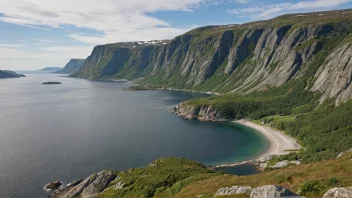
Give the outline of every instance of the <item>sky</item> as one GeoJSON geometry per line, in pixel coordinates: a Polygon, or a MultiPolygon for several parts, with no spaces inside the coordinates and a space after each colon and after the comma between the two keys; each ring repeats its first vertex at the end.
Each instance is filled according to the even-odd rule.
{"type": "Polygon", "coordinates": [[[90,0],[0,0],[0,69],[17,70],[35,70],[47,67],[63,67],[72,58],[85,58],[89,56],[94,46],[109,43],[135,41],[144,41],[164,39],[171,39],[196,27],[208,25],[233,24],[239,24],[252,21],[268,19],[284,14],[352,8],[352,0],[225,0],[90,0]]]}

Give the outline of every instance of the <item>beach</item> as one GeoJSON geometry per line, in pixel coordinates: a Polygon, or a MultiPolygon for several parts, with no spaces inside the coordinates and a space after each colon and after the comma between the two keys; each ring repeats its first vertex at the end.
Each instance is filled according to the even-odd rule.
{"type": "Polygon", "coordinates": [[[225,167],[232,167],[241,165],[246,164],[254,164],[260,168],[258,169],[263,169],[262,164],[266,164],[267,161],[271,159],[272,156],[277,156],[289,154],[290,152],[294,152],[302,148],[295,139],[287,135],[283,132],[273,128],[255,123],[247,120],[239,120],[233,122],[241,124],[254,129],[261,133],[265,138],[269,140],[270,144],[269,148],[262,154],[258,158],[251,160],[240,162],[228,164],[224,164],[212,166],[216,168],[225,167]]]}
{"type": "Polygon", "coordinates": [[[258,124],[250,121],[244,120],[240,120],[235,122],[252,128],[255,129],[266,137],[270,142],[270,146],[268,150],[255,160],[260,161],[262,161],[270,156],[275,156],[284,155],[288,154],[294,150],[298,150],[302,148],[301,147],[295,139],[287,135],[283,132],[270,127],[258,124]]]}

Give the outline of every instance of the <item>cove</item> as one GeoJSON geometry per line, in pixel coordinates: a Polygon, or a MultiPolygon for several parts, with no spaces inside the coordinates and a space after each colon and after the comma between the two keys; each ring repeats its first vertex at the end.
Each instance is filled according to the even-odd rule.
{"type": "Polygon", "coordinates": [[[83,178],[95,172],[107,169],[113,169],[122,171],[134,167],[141,167],[147,165],[154,160],[161,157],[182,157],[198,161],[206,165],[214,165],[241,161],[255,158],[265,151],[269,143],[259,132],[245,126],[234,123],[201,122],[196,120],[186,120],[166,111],[177,104],[185,100],[208,96],[200,93],[195,93],[168,91],[143,91],[133,92],[123,91],[131,84],[112,82],[100,82],[69,78],[65,78],[52,74],[31,74],[25,78],[0,80],[0,119],[0,197],[48,197],[42,189],[44,184],[56,180],[61,180],[67,183],[78,178],[83,178]],[[46,86],[40,84],[47,81],[58,81],[63,84],[46,86]]]}

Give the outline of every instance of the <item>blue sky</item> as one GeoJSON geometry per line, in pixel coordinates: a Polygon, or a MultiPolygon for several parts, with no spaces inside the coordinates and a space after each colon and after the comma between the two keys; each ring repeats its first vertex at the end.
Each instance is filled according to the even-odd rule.
{"type": "Polygon", "coordinates": [[[117,42],[134,41],[144,41],[158,39],[170,39],[196,27],[207,25],[228,24],[237,24],[251,21],[269,19],[282,14],[352,8],[352,0],[289,0],[285,1],[273,0],[102,0],[98,1],[94,0],[0,0],[0,69],[21,70],[33,70],[45,67],[63,67],[70,58],[86,58],[95,45],[117,42]]]}

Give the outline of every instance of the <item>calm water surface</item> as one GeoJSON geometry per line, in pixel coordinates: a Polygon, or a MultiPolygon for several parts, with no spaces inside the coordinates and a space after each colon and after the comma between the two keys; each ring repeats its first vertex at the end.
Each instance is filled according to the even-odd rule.
{"type": "Polygon", "coordinates": [[[107,169],[125,170],[129,168],[145,166],[157,158],[170,156],[183,157],[199,161],[207,165],[226,163],[247,160],[258,156],[268,147],[268,143],[262,135],[251,129],[241,125],[229,123],[213,123],[185,120],[165,111],[176,104],[188,99],[205,97],[205,94],[165,91],[151,91],[127,92],[122,90],[130,85],[125,83],[99,82],[77,79],[65,78],[52,74],[31,74],[25,78],[0,80],[0,197],[9,198],[16,198],[23,197],[30,198],[47,197],[46,192],[42,189],[44,184],[56,180],[61,180],[67,183],[78,178],[84,178],[92,173],[107,169]],[[61,81],[63,85],[40,85],[45,81],[61,81]]]}

